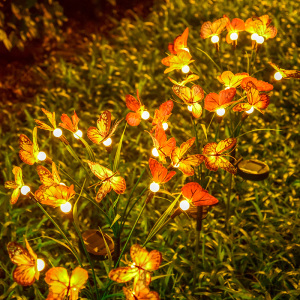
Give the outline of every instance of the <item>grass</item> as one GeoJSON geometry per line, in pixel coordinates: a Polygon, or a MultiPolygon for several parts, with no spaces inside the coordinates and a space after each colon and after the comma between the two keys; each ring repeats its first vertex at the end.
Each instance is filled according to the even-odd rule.
{"type": "MultiPolygon", "coordinates": [[[[210,54],[216,63],[224,70],[228,69],[234,72],[244,72],[251,45],[246,33],[240,41],[234,53],[222,42],[220,55],[215,54],[210,42],[200,38],[199,31],[203,22],[216,19],[226,14],[231,18],[238,17],[245,20],[252,15],[269,14],[278,30],[276,38],[267,42],[257,57],[254,71],[257,77],[272,83],[274,87],[270,105],[265,115],[256,113],[247,119],[239,140],[237,157],[254,158],[265,161],[270,167],[270,177],[263,182],[244,181],[238,176],[233,177],[234,187],[231,196],[231,214],[228,231],[224,231],[225,215],[225,203],[228,189],[229,175],[223,172],[209,173],[212,178],[209,190],[219,201],[219,205],[213,208],[203,222],[196,288],[192,290],[192,270],[195,258],[195,221],[182,214],[164,227],[147,244],[147,249],[156,249],[162,252],[164,266],[154,273],[158,278],[151,283],[151,289],[156,290],[163,299],[296,299],[300,296],[299,285],[300,276],[299,199],[299,115],[299,83],[295,80],[276,82],[272,80],[273,69],[266,62],[271,61],[287,69],[292,69],[299,64],[299,50],[296,45],[299,35],[299,3],[283,1],[279,4],[273,1],[197,2],[178,1],[155,2],[153,10],[146,19],[141,19],[133,11],[130,18],[116,22],[116,27],[104,37],[97,34],[90,34],[85,41],[85,50],[71,59],[61,51],[59,55],[49,55],[43,62],[30,67],[30,72],[43,81],[34,96],[24,98],[22,102],[13,100],[1,102],[1,143],[0,162],[3,181],[12,180],[12,165],[23,166],[24,181],[31,184],[32,190],[38,189],[39,183],[35,168],[21,163],[18,157],[18,135],[23,132],[30,137],[36,118],[43,120],[42,107],[56,112],[57,118],[63,113],[71,114],[75,108],[80,120],[79,127],[85,131],[90,126],[94,126],[99,114],[108,108],[116,120],[126,116],[125,95],[129,93],[134,95],[137,88],[143,102],[151,113],[164,101],[175,97],[172,92],[171,84],[163,72],[164,67],[160,62],[166,55],[168,43],[188,26],[190,30],[188,41],[200,76],[199,83],[207,93],[220,91],[221,86],[215,78],[220,72],[210,60],[197,47],[210,54]],[[274,129],[263,131],[250,132],[256,129],[274,129]]],[[[59,232],[35,204],[23,196],[13,208],[9,203],[10,194],[1,186],[0,191],[0,212],[1,262],[0,299],[44,299],[48,288],[42,277],[33,287],[25,288],[13,284],[12,275],[13,264],[9,260],[5,245],[12,240],[21,241],[24,234],[35,251],[47,260],[47,267],[62,266],[70,269],[79,265],[72,253],[62,244],[63,240],[59,232]]],[[[118,171],[126,178],[127,191],[120,201],[117,210],[110,208],[117,196],[112,192],[99,206],[109,215],[110,221],[124,209],[131,190],[147,165],[152,142],[145,130],[150,130],[150,126],[145,121],[137,128],[127,126],[122,144],[118,171]]],[[[66,183],[72,184],[65,172],[80,184],[76,189],[78,193],[87,175],[80,163],[76,162],[66,149],[46,132],[39,130],[38,141],[40,148],[46,150],[63,171],[61,175],[66,183]]],[[[143,244],[155,223],[172,202],[172,197],[160,194],[145,208],[124,253],[128,253],[130,244],[135,243],[143,244]]],[[[118,230],[117,221],[111,229],[101,210],[94,209],[94,205],[83,197],[77,202],[78,222],[81,231],[101,227],[102,231],[112,236],[118,230]]],[[[193,127],[187,111],[176,103],[170,120],[172,134],[179,145],[194,135],[193,127]]],[[[90,270],[89,263],[80,247],[80,239],[71,221],[56,209],[44,208],[60,226],[79,253],[83,266],[90,270]]],[[[110,158],[102,146],[90,145],[95,154],[97,162],[106,166],[114,164],[117,145],[126,124],[123,120],[114,137],[115,144],[110,158]]],[[[101,261],[93,257],[94,269],[99,287],[103,291],[108,284],[109,261],[101,261]]],[[[121,248],[125,243],[144,201],[142,197],[131,211],[121,236],[121,248]]],[[[178,175],[164,187],[170,192],[178,192],[185,181],[184,177],[178,175]]],[[[149,183],[149,172],[147,168],[133,194],[132,203],[149,183]]],[[[77,156],[88,159],[87,154],[81,144],[66,133],[77,156]]],[[[198,139],[204,143],[205,135],[200,124],[208,124],[212,115],[206,112],[197,125],[198,139]]],[[[209,141],[214,141],[217,124],[213,121],[208,133],[209,141]]],[[[219,139],[228,137],[228,126],[220,126],[219,139]]],[[[96,178],[92,175],[88,185],[96,184],[96,178]]],[[[116,293],[121,292],[121,284],[115,288],[116,293]]],[[[171,78],[176,79],[176,74],[170,73],[171,78]]],[[[86,195],[92,195],[93,190],[89,190],[86,195]]]]}

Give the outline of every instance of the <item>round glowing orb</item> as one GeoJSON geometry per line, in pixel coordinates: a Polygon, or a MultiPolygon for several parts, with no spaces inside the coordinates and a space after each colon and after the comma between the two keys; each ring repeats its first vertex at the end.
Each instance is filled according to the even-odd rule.
{"type": "Polygon", "coordinates": [[[189,49],[187,48],[182,48],[182,50],[184,50],[188,52],[189,52],[189,49]]]}
{"type": "Polygon", "coordinates": [[[56,137],[60,137],[62,134],[62,130],[60,128],[56,128],[53,132],[53,135],[56,137]]]}
{"type": "Polygon", "coordinates": [[[222,115],[223,117],[225,113],[225,109],[224,108],[220,108],[216,110],[216,114],[221,117],[222,115]]]}
{"type": "Polygon", "coordinates": [[[160,189],[160,187],[158,183],[153,182],[149,185],[151,186],[149,187],[152,192],[155,193],[160,189]]]}
{"type": "Polygon", "coordinates": [[[254,107],[253,106],[248,110],[245,112],[248,114],[250,114],[254,112],[254,107]]]}
{"type": "Polygon", "coordinates": [[[228,86],[224,89],[226,90],[230,89],[230,86],[228,86]]]}
{"type": "Polygon", "coordinates": [[[188,108],[188,109],[191,113],[193,108],[191,105],[190,105],[186,107],[188,108]]]}
{"type": "Polygon", "coordinates": [[[158,157],[159,155],[158,150],[155,148],[152,149],[152,154],[154,157],[158,157]]]}
{"type": "Polygon", "coordinates": [[[37,259],[37,269],[39,272],[43,270],[45,267],[45,263],[43,259],[37,259]]]}
{"type": "Polygon", "coordinates": [[[256,41],[258,44],[262,44],[264,41],[264,37],[260,36],[258,36],[256,40],[256,41]]]}
{"type": "Polygon", "coordinates": [[[230,39],[233,40],[233,41],[238,39],[238,34],[235,32],[234,32],[230,34],[230,39]]]}
{"type": "Polygon", "coordinates": [[[66,186],[66,184],[62,182],[58,183],[63,186],[66,186]]]}
{"type": "Polygon", "coordinates": [[[211,42],[214,43],[218,43],[219,41],[219,36],[217,35],[215,35],[211,37],[211,42]]]}
{"type": "Polygon", "coordinates": [[[30,187],[25,185],[23,187],[22,185],[21,192],[22,195],[27,195],[30,191],[30,187]]]}
{"type": "Polygon", "coordinates": [[[274,75],[274,78],[277,80],[281,80],[283,78],[280,72],[276,72],[274,75]]]}
{"type": "Polygon", "coordinates": [[[76,139],[78,139],[82,137],[83,135],[82,131],[81,130],[77,130],[79,131],[75,131],[77,132],[73,134],[76,139]]]}
{"type": "Polygon", "coordinates": [[[148,120],[150,116],[149,112],[145,110],[145,112],[144,110],[141,116],[143,118],[141,119],[148,120]]]}
{"type": "Polygon", "coordinates": [[[67,213],[69,213],[71,211],[72,207],[71,203],[69,202],[64,203],[66,204],[61,204],[60,208],[62,212],[67,213]]]}
{"type": "Polygon", "coordinates": [[[179,163],[176,164],[172,166],[175,168],[179,168],[179,163]]]}
{"type": "Polygon", "coordinates": [[[129,267],[134,268],[135,268],[136,264],[137,263],[131,263],[133,264],[129,267]]]}
{"type": "Polygon", "coordinates": [[[186,200],[184,200],[180,202],[180,208],[184,211],[188,210],[190,206],[189,202],[186,200]]]}
{"type": "Polygon", "coordinates": [[[251,40],[256,41],[259,36],[257,33],[253,33],[251,36],[251,40]]]}
{"type": "Polygon", "coordinates": [[[47,158],[45,157],[47,157],[45,152],[41,151],[38,153],[37,159],[38,157],[38,160],[43,161],[47,158]]]}
{"type": "Polygon", "coordinates": [[[108,147],[112,144],[112,140],[113,139],[110,138],[106,139],[103,143],[104,146],[108,147]]]}
{"type": "Polygon", "coordinates": [[[164,130],[167,130],[168,128],[168,123],[164,122],[163,124],[162,122],[162,126],[164,130]]]}
{"type": "Polygon", "coordinates": [[[188,73],[190,71],[190,67],[187,65],[186,65],[182,67],[181,71],[184,73],[188,73]]]}

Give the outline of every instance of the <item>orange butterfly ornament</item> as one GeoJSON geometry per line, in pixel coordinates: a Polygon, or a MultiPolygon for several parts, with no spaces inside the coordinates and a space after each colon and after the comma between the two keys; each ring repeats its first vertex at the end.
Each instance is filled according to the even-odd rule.
{"type": "Polygon", "coordinates": [[[109,272],[109,277],[110,279],[119,283],[124,283],[134,279],[134,286],[136,285],[139,279],[145,279],[144,282],[146,281],[148,286],[150,282],[149,272],[154,271],[158,269],[160,265],[162,260],[162,256],[160,252],[156,250],[149,252],[144,248],[138,245],[139,244],[135,244],[131,246],[130,253],[133,263],[129,266],[125,267],[121,267],[114,269],[109,272]]]}
{"type": "Polygon", "coordinates": [[[192,138],[187,141],[181,144],[181,146],[174,149],[171,154],[171,159],[173,167],[178,168],[184,175],[189,176],[193,176],[194,174],[194,170],[192,167],[199,166],[204,159],[203,155],[196,154],[185,157],[186,152],[188,151],[193,144],[196,138],[192,138]]]}
{"type": "Polygon", "coordinates": [[[137,92],[137,99],[131,95],[130,94],[126,95],[126,97],[125,99],[127,108],[133,111],[134,112],[129,112],[126,116],[126,120],[129,125],[132,126],[137,126],[139,125],[141,121],[141,117],[145,109],[145,107],[141,102],[138,91],[137,92]]]}
{"type": "Polygon", "coordinates": [[[71,116],[72,120],[67,114],[62,114],[61,119],[62,123],[59,124],[59,126],[72,132],[75,133],[78,131],[78,124],[80,120],[77,115],[74,109],[74,113],[72,117],[71,116]]]}
{"type": "Polygon", "coordinates": [[[212,171],[216,171],[220,168],[221,168],[228,172],[234,175],[237,171],[235,167],[226,159],[224,157],[223,152],[235,147],[237,142],[236,138],[229,138],[224,140],[223,140],[218,143],[214,142],[206,144],[203,149],[204,161],[207,168],[212,171]]]}
{"type": "Polygon", "coordinates": [[[77,267],[73,270],[70,276],[65,268],[61,267],[55,267],[48,270],[45,275],[45,280],[49,287],[49,292],[48,296],[46,300],[63,300],[65,299],[74,300],[78,299],[80,290],[84,288],[86,283],[88,279],[88,273],[84,268],[77,267]]]}
{"type": "Polygon", "coordinates": [[[298,70],[286,70],[281,68],[275,64],[271,62],[268,63],[280,74],[281,78],[280,78],[278,79],[275,77],[276,73],[274,74],[275,78],[276,79],[279,80],[282,78],[284,79],[292,79],[290,78],[296,79],[300,79],[300,71],[298,70]]]}
{"type": "Polygon", "coordinates": [[[116,129],[119,124],[122,120],[118,121],[111,127],[111,113],[108,111],[104,111],[99,117],[97,121],[97,128],[95,127],[89,127],[87,131],[87,135],[90,140],[94,143],[96,144],[100,144],[104,142],[112,136],[116,129]]]}
{"type": "MultiPolygon", "coordinates": [[[[200,33],[201,38],[205,39],[211,37],[218,36],[225,28],[228,21],[226,17],[225,19],[224,17],[212,22],[208,21],[204,23],[203,24],[201,28],[200,33]]],[[[219,39],[218,40],[219,42],[219,39]]]]}
{"type": "Polygon", "coordinates": [[[19,198],[21,189],[24,184],[22,177],[22,170],[20,167],[14,166],[12,171],[13,175],[14,173],[15,179],[14,181],[6,181],[5,184],[5,188],[12,189],[14,189],[10,201],[11,204],[15,204],[19,198]]]}
{"type": "Polygon", "coordinates": [[[35,280],[39,280],[39,272],[37,266],[37,255],[34,253],[27,240],[25,238],[25,242],[27,250],[19,244],[15,242],[9,242],[7,246],[8,253],[10,258],[13,263],[17,265],[17,266],[13,273],[13,277],[14,281],[23,286],[29,286],[33,284],[35,280]]]}
{"type": "Polygon", "coordinates": [[[231,22],[230,20],[226,15],[222,16],[227,19],[226,27],[228,34],[227,32],[226,38],[226,42],[229,44],[236,44],[236,42],[238,38],[238,33],[245,30],[245,25],[244,21],[238,18],[234,18],[231,22]]]}
{"type": "MultiPolygon", "coordinates": [[[[160,105],[159,109],[155,111],[155,114],[153,118],[152,125],[152,126],[156,126],[159,122],[163,123],[166,122],[171,115],[172,110],[174,105],[172,100],[169,100],[160,105]]],[[[151,132],[153,130],[152,128],[151,132]]]]}
{"type": "Polygon", "coordinates": [[[177,69],[179,70],[193,62],[192,57],[190,53],[182,49],[177,51],[177,55],[172,54],[162,59],[161,63],[166,66],[168,67],[164,72],[165,74],[177,69]]]}
{"type": "Polygon", "coordinates": [[[256,78],[248,76],[243,79],[241,83],[241,87],[245,90],[247,90],[251,88],[249,87],[255,86],[256,89],[260,91],[269,91],[273,90],[273,85],[269,83],[264,81],[258,80],[256,78]]]}
{"type": "Polygon", "coordinates": [[[225,86],[226,89],[231,88],[236,88],[241,85],[242,80],[247,77],[249,77],[249,74],[247,73],[238,73],[234,74],[230,71],[224,71],[221,75],[217,76],[218,81],[225,86]]]}
{"type": "Polygon", "coordinates": [[[21,134],[19,138],[19,148],[20,146],[19,156],[24,163],[31,165],[38,162],[39,161],[38,156],[39,152],[39,148],[37,142],[37,127],[34,127],[33,132],[33,141],[30,140],[25,134],[21,134]]]}
{"type": "Polygon", "coordinates": [[[188,87],[184,86],[174,85],[172,89],[175,94],[187,105],[188,105],[188,109],[192,112],[192,115],[196,118],[197,118],[201,117],[202,113],[202,108],[199,102],[203,100],[204,96],[204,92],[202,88],[198,85],[193,85],[191,89],[188,87]]]}
{"type": "Polygon", "coordinates": [[[37,127],[44,130],[53,131],[57,128],[56,123],[55,116],[55,112],[52,113],[43,108],[42,109],[43,113],[44,113],[50,122],[52,126],[52,127],[39,120],[35,119],[35,121],[38,125],[37,127]]]}
{"type": "Polygon", "coordinates": [[[201,185],[196,182],[190,182],[188,183],[182,187],[181,191],[184,197],[190,201],[196,206],[208,206],[215,205],[218,203],[218,199],[217,199],[208,193],[208,191],[202,188],[201,185]]]}
{"type": "Polygon", "coordinates": [[[272,21],[269,17],[268,15],[264,15],[260,17],[255,17],[247,19],[245,23],[245,29],[246,31],[251,33],[255,33],[262,37],[266,39],[274,38],[277,34],[277,30],[276,27],[270,25],[271,21],[272,21]]]}
{"type": "Polygon", "coordinates": [[[61,180],[57,170],[56,166],[54,162],[52,162],[52,173],[45,167],[41,165],[37,166],[37,172],[41,182],[45,185],[48,186],[50,186],[54,184],[60,184],[61,182],[61,180]]]}
{"type": "Polygon", "coordinates": [[[188,52],[189,52],[188,48],[187,47],[187,42],[189,30],[187,27],[182,34],[176,37],[173,43],[169,43],[168,48],[169,51],[173,54],[178,54],[176,53],[180,50],[184,50],[188,52]]]}
{"type": "Polygon", "coordinates": [[[161,122],[158,122],[156,126],[154,138],[151,133],[149,133],[153,141],[154,147],[157,151],[159,158],[165,163],[166,161],[166,157],[170,155],[173,150],[176,146],[176,141],[174,137],[173,137],[168,140],[166,134],[164,130],[161,122]]]}
{"type": "Polygon", "coordinates": [[[126,189],[126,183],[124,178],[120,176],[117,175],[118,172],[113,172],[109,169],[100,165],[100,164],[87,160],[87,162],[93,174],[101,180],[101,185],[96,195],[96,201],[99,202],[113,189],[117,194],[124,194],[126,189]]]}
{"type": "Polygon", "coordinates": [[[175,85],[184,86],[188,83],[199,79],[199,76],[194,74],[191,74],[187,76],[186,79],[182,80],[184,81],[178,82],[169,77],[167,78],[175,85]]]}
{"type": "Polygon", "coordinates": [[[231,88],[229,89],[223,90],[218,94],[214,93],[210,93],[205,97],[204,104],[204,108],[209,111],[218,113],[218,110],[223,108],[224,109],[229,106],[241,100],[239,100],[231,102],[234,97],[236,93],[236,89],[235,88],[231,88]]]}
{"type": "Polygon", "coordinates": [[[128,289],[125,287],[123,287],[123,291],[127,300],[160,300],[159,294],[158,293],[154,291],[150,291],[149,287],[147,286],[143,280],[138,280],[135,285],[133,291],[132,289],[128,289]]]}

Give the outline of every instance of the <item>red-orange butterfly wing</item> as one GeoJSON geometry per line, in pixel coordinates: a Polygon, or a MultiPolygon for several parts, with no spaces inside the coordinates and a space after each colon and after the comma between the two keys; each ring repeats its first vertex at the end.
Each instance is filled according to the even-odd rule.
{"type": "Polygon", "coordinates": [[[241,83],[241,87],[245,90],[247,91],[249,89],[253,87],[253,84],[257,90],[262,91],[269,91],[273,90],[273,85],[267,82],[266,82],[259,80],[255,79],[257,78],[251,77],[250,76],[245,78],[244,78],[241,83]]]}
{"type": "Polygon", "coordinates": [[[188,34],[189,31],[188,28],[186,28],[183,33],[175,38],[174,42],[169,44],[168,49],[172,54],[177,54],[178,51],[182,49],[187,48],[187,44],[188,34]]]}
{"type": "Polygon", "coordinates": [[[164,166],[154,159],[150,158],[149,161],[149,166],[153,179],[154,182],[159,183],[165,183],[169,181],[176,173],[175,171],[172,171],[168,173],[168,171],[164,166]]]}
{"type": "Polygon", "coordinates": [[[114,175],[111,179],[110,177],[110,182],[113,189],[117,194],[124,194],[126,189],[126,183],[124,178],[120,176],[114,175]]]}
{"type": "Polygon", "coordinates": [[[33,153],[33,144],[29,138],[26,135],[22,134],[21,134],[19,138],[19,147],[21,148],[19,152],[19,156],[23,162],[27,164],[32,165],[36,162],[36,160],[33,153]]]}
{"type": "Polygon", "coordinates": [[[139,269],[137,267],[133,267],[129,266],[127,267],[122,267],[115,269],[111,270],[109,273],[109,277],[110,279],[119,283],[123,283],[127,282],[136,277],[139,273],[139,269]]]}

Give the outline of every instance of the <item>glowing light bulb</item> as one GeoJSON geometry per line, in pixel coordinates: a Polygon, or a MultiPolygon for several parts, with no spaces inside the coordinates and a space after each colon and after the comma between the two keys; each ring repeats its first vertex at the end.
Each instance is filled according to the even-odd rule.
{"type": "Polygon", "coordinates": [[[194,108],[190,105],[188,106],[187,107],[190,112],[192,112],[192,108],[194,108]]]}
{"type": "Polygon", "coordinates": [[[39,272],[43,270],[45,267],[45,263],[43,259],[37,259],[37,269],[39,272]]]}
{"type": "Polygon", "coordinates": [[[110,138],[106,139],[103,143],[104,146],[108,147],[112,144],[112,140],[113,139],[110,138]]]}
{"type": "Polygon", "coordinates": [[[179,207],[180,205],[180,208],[184,211],[188,210],[190,206],[189,202],[187,200],[183,200],[182,202],[181,200],[179,207]]]}
{"type": "Polygon", "coordinates": [[[218,43],[219,41],[219,36],[217,35],[215,35],[211,37],[211,42],[214,43],[218,43]]]}
{"type": "Polygon", "coordinates": [[[230,34],[230,39],[233,40],[233,41],[238,39],[238,34],[235,32],[234,32],[230,34]]]}
{"type": "Polygon", "coordinates": [[[135,268],[136,264],[137,263],[131,263],[133,264],[129,267],[134,268],[135,268]]]}
{"type": "Polygon", "coordinates": [[[262,44],[264,41],[264,37],[260,36],[258,36],[256,40],[256,41],[258,44],[262,44]]]}
{"type": "Polygon", "coordinates": [[[142,119],[146,120],[149,119],[150,115],[149,112],[145,110],[144,112],[143,110],[142,116],[141,114],[142,119]]]}
{"type": "Polygon", "coordinates": [[[152,192],[155,193],[160,189],[160,187],[158,183],[154,182],[153,181],[150,185],[150,187],[149,187],[152,192]]]}
{"type": "Polygon", "coordinates": [[[230,89],[230,86],[228,86],[224,89],[226,90],[230,89]]]}
{"type": "Polygon", "coordinates": [[[60,128],[56,128],[53,132],[53,135],[56,137],[60,137],[62,134],[62,130],[60,128]]]}
{"type": "Polygon", "coordinates": [[[256,41],[259,36],[257,33],[253,33],[251,36],[251,40],[256,41]]]}
{"type": "Polygon", "coordinates": [[[176,164],[172,166],[175,168],[179,168],[179,163],[176,164]]]}
{"type": "Polygon", "coordinates": [[[66,186],[66,184],[62,182],[58,183],[63,186],[66,186]]]}
{"type": "Polygon", "coordinates": [[[79,131],[75,131],[77,132],[73,134],[76,139],[78,139],[82,137],[83,135],[82,131],[81,130],[77,130],[79,131]]]}
{"type": "Polygon", "coordinates": [[[184,50],[188,52],[189,52],[189,49],[187,48],[182,48],[182,50],[184,50]]]}
{"type": "Polygon", "coordinates": [[[247,114],[249,114],[253,113],[254,109],[253,105],[249,110],[246,111],[247,114]]]}
{"type": "Polygon", "coordinates": [[[30,187],[25,185],[23,187],[22,185],[21,192],[22,195],[27,195],[30,191],[30,187]]]}
{"type": "Polygon", "coordinates": [[[190,71],[190,67],[188,65],[184,65],[181,70],[183,73],[188,73],[190,71]]]}
{"type": "Polygon", "coordinates": [[[224,108],[220,108],[216,110],[216,114],[219,116],[223,116],[225,113],[226,112],[224,108]]]}
{"type": "Polygon", "coordinates": [[[47,157],[45,152],[41,151],[38,153],[37,159],[38,157],[38,160],[43,161],[47,158],[45,157],[47,157]]]}
{"type": "Polygon", "coordinates": [[[162,126],[164,130],[167,130],[168,128],[168,123],[164,122],[163,124],[162,122],[162,126]]]}
{"type": "Polygon", "coordinates": [[[159,154],[156,148],[153,148],[152,150],[152,154],[154,157],[158,157],[159,155],[159,154]]]}
{"type": "Polygon", "coordinates": [[[61,204],[60,208],[62,212],[67,213],[71,211],[72,207],[71,203],[69,202],[65,202],[67,203],[61,204]]]}
{"type": "Polygon", "coordinates": [[[283,78],[280,72],[276,72],[274,75],[274,78],[277,80],[281,80],[283,78]]]}

